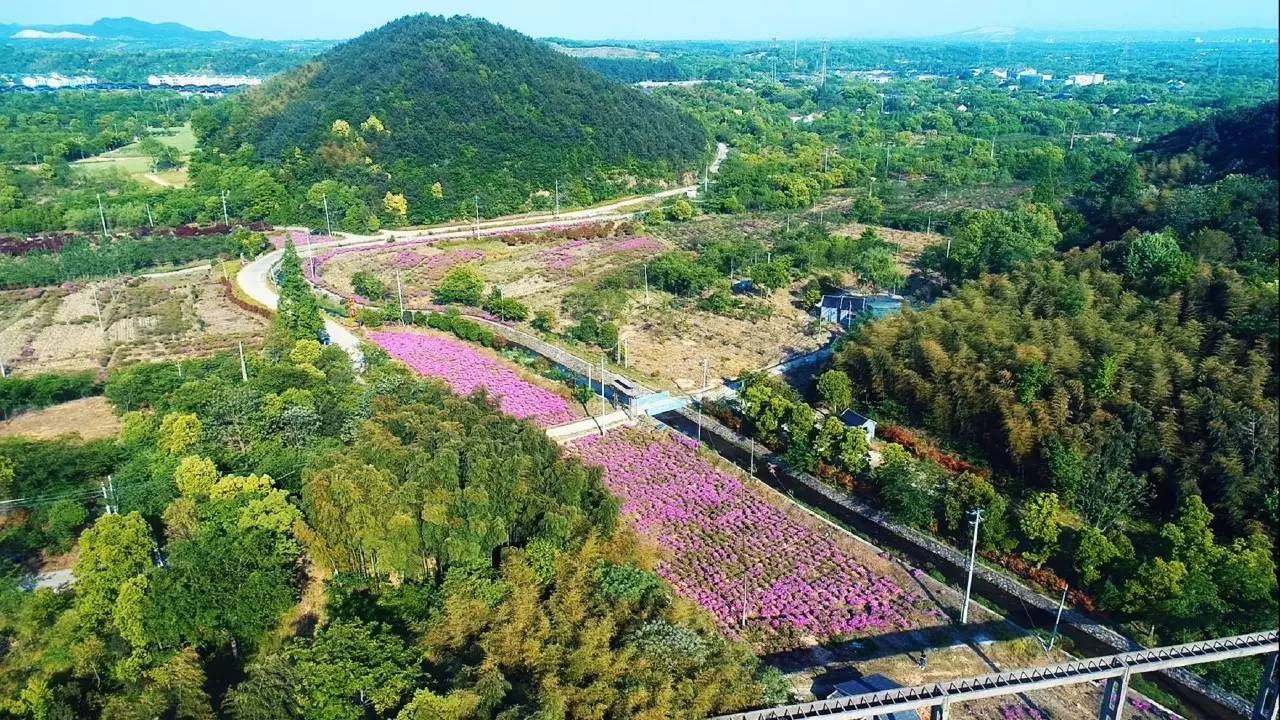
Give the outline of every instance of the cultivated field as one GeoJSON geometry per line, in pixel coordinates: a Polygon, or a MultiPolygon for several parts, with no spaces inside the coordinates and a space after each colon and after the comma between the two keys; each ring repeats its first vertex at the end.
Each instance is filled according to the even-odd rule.
{"type": "Polygon", "coordinates": [[[636,374],[652,378],[660,384],[686,391],[701,386],[703,359],[707,362],[709,385],[722,378],[736,377],[744,371],[765,368],[789,357],[816,350],[827,342],[831,334],[798,306],[792,288],[777,291],[766,301],[772,306],[772,315],[766,319],[739,319],[701,310],[664,293],[652,293],[648,305],[643,302],[643,292],[633,293],[633,308],[621,333],[627,344],[628,365],[636,374]]]}
{"type": "Polygon", "coordinates": [[[256,345],[265,327],[265,320],[240,309],[223,298],[223,288],[206,267],[152,278],[113,279],[89,283],[70,283],[59,286],[0,292],[0,355],[9,369],[16,372],[67,371],[108,368],[123,363],[207,355],[236,346],[238,341],[256,345]]]}
{"type": "Polygon", "coordinates": [[[496,401],[501,412],[521,419],[529,419],[546,428],[571,422],[581,417],[581,405],[570,398],[567,386],[519,369],[495,352],[434,331],[404,330],[370,333],[369,339],[422,375],[442,380],[457,394],[465,396],[481,391],[496,401]]]}
{"type": "MultiPolygon", "coordinates": [[[[152,158],[141,151],[139,143],[135,142],[105,153],[71,163],[73,167],[92,173],[120,170],[134,178],[165,187],[183,187],[187,181],[187,172],[185,168],[157,171],[152,171],[152,158]]],[[[176,148],[185,162],[195,147],[196,141],[191,128],[189,124],[170,128],[151,129],[153,137],[162,143],[176,148]]]]}
{"type": "Polygon", "coordinates": [[[797,306],[792,289],[776,292],[768,301],[772,311],[768,318],[740,319],[697,309],[694,303],[653,289],[646,297],[643,287],[644,260],[678,246],[659,236],[568,238],[552,236],[515,241],[496,238],[439,242],[426,239],[403,241],[368,247],[340,249],[317,257],[316,279],[321,287],[345,297],[353,297],[352,276],[361,271],[373,274],[394,292],[398,275],[407,309],[431,308],[431,293],[448,269],[467,263],[478,269],[490,287],[500,287],[505,297],[519,300],[532,311],[549,310],[559,315],[562,328],[569,323],[565,300],[581,288],[606,277],[625,276],[632,287],[618,291],[621,335],[626,341],[628,371],[662,388],[689,389],[699,384],[704,357],[711,377],[734,376],[742,371],[765,367],[794,354],[815,350],[828,340],[826,331],[813,327],[812,318],[797,306]]]}

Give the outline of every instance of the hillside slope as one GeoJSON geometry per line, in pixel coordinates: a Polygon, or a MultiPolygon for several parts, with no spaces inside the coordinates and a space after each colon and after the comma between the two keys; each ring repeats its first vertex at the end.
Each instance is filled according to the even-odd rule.
{"type": "Polygon", "coordinates": [[[1202,166],[1201,180],[1214,180],[1232,173],[1265,175],[1274,179],[1277,175],[1277,126],[1280,121],[1277,102],[1273,100],[1253,107],[1232,109],[1220,112],[1203,120],[1186,125],[1151,141],[1140,149],[1140,158],[1165,161],[1181,156],[1193,158],[1202,166]]]}
{"type": "Polygon", "coordinates": [[[697,122],[667,102],[610,81],[550,47],[510,30],[477,18],[421,15],[402,18],[328,51],[312,63],[215,109],[194,123],[207,146],[228,155],[251,145],[254,159],[289,171],[291,180],[317,182],[332,178],[351,187],[373,206],[381,203],[386,191],[406,195],[411,222],[461,216],[479,194],[482,215],[526,209],[539,191],[551,191],[557,179],[568,197],[584,203],[622,192],[638,178],[669,179],[700,166],[708,151],[707,133],[697,122]]]}

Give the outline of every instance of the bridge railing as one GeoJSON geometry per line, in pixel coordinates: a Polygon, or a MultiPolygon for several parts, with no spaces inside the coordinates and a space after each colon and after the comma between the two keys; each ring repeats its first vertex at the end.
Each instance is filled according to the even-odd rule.
{"type": "Polygon", "coordinates": [[[859,695],[737,713],[718,717],[713,720],[779,720],[793,718],[838,718],[845,720],[874,717],[928,706],[933,707],[1066,685],[1087,682],[1249,656],[1277,653],[1280,649],[1280,635],[1275,630],[1185,644],[1147,649],[1113,655],[991,674],[952,681],[881,691],[859,695]]]}

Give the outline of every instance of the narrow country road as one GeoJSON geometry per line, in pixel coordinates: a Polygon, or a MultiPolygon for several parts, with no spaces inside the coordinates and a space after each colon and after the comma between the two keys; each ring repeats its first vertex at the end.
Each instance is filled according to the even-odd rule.
{"type": "MultiPolygon", "coordinates": [[[[623,219],[627,208],[675,196],[697,192],[698,184],[669,189],[648,195],[629,198],[594,207],[556,214],[542,213],[486,220],[479,223],[459,223],[420,229],[393,230],[376,236],[362,235],[349,235],[334,241],[305,245],[297,248],[300,257],[307,258],[335,247],[382,243],[392,239],[427,237],[443,239],[469,237],[477,228],[481,231],[499,229],[509,232],[537,231],[569,223],[623,219]]],[[[244,266],[236,275],[236,282],[250,298],[273,311],[277,308],[278,296],[272,281],[273,268],[279,263],[283,253],[282,249],[265,253],[244,266]]],[[[333,318],[325,317],[325,327],[332,343],[342,347],[358,365],[363,359],[358,336],[333,318]]],[[[728,146],[719,142],[709,171],[715,173],[728,153],[728,146]]]]}

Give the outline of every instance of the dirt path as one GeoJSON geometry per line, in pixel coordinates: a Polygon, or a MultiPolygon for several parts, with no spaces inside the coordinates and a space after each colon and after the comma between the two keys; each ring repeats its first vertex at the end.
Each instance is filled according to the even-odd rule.
{"type": "Polygon", "coordinates": [[[153,172],[148,172],[143,175],[147,180],[165,188],[175,188],[177,186],[153,172]]]}

